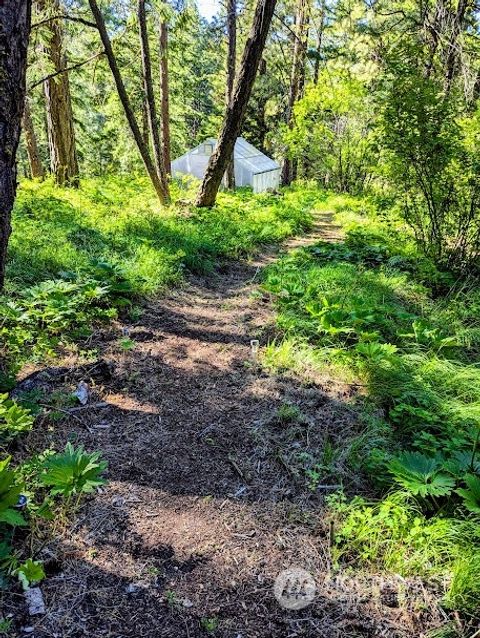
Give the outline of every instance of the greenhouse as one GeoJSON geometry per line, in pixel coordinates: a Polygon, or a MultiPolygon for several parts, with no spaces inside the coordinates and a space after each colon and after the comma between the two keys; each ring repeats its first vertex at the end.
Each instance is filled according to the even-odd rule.
{"type": "MultiPolygon", "coordinates": [[[[235,186],[252,186],[254,193],[274,190],[278,188],[280,180],[280,165],[257,149],[243,138],[237,138],[234,151],[235,186]]],[[[213,152],[217,143],[215,138],[210,138],[172,162],[172,173],[175,178],[181,175],[191,175],[202,180],[206,171],[209,159],[213,152]]]]}

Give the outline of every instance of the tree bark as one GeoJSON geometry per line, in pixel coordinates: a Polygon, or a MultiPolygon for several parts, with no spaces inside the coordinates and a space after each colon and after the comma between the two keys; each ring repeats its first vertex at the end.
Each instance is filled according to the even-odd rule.
{"type": "Polygon", "coordinates": [[[21,122],[24,108],[27,56],[27,51],[30,27],[31,0],[3,0],[0,4],[0,289],[4,288],[5,270],[8,243],[11,231],[11,215],[17,187],[16,156],[20,134],[21,122]]]}
{"type": "MultiPolygon", "coordinates": [[[[227,65],[226,98],[226,106],[227,110],[231,106],[234,90],[236,59],[236,0],[227,0],[227,34],[228,42],[227,65]]],[[[235,190],[234,155],[234,149],[228,162],[226,174],[226,187],[231,190],[235,190]]]]}
{"type": "Polygon", "coordinates": [[[141,115],[141,124],[142,128],[141,131],[144,144],[148,147],[149,145],[149,123],[147,105],[145,96],[142,96],[141,115]]]}
{"type": "Polygon", "coordinates": [[[167,195],[160,180],[156,169],[151,157],[148,149],[143,140],[141,132],[125,88],[106,28],[104,19],[96,0],[89,0],[89,4],[99,32],[116,86],[119,97],[136,144],[143,161],[146,169],[161,203],[167,202],[167,195]]]}
{"type": "Polygon", "coordinates": [[[459,42],[461,33],[465,27],[466,18],[467,12],[471,10],[473,5],[472,0],[459,0],[456,12],[453,16],[450,36],[448,44],[445,68],[445,93],[448,95],[451,89],[452,83],[458,69],[458,65],[460,57],[460,44],[459,42]]]}
{"type": "Polygon", "coordinates": [[[316,86],[319,80],[320,64],[321,55],[323,44],[323,37],[325,26],[325,22],[326,8],[324,2],[322,0],[321,4],[320,13],[320,24],[318,30],[317,37],[317,41],[316,54],[314,66],[313,82],[316,86]]]}
{"type": "MultiPolygon", "coordinates": [[[[57,76],[48,78],[44,85],[46,102],[47,124],[51,170],[57,184],[62,185],[78,186],[79,180],[79,171],[77,158],[69,79],[68,73],[64,72],[67,67],[66,58],[63,45],[63,26],[61,20],[51,20],[47,26],[47,42],[45,46],[46,54],[57,76]]],[[[50,7],[55,14],[61,13],[58,0],[52,0],[50,6],[42,0],[38,3],[42,9],[46,6],[50,7]]]]}
{"type": "Polygon", "coordinates": [[[171,153],[170,130],[169,93],[168,47],[168,27],[166,22],[162,19],[159,26],[160,34],[159,42],[160,46],[160,74],[161,96],[161,128],[164,168],[167,175],[171,175],[171,153]]]}
{"type": "Polygon", "coordinates": [[[31,177],[34,178],[43,179],[45,175],[44,168],[41,161],[38,149],[37,139],[31,115],[30,103],[28,97],[25,100],[24,111],[22,121],[22,125],[29,163],[31,177]]]}
{"type": "Polygon", "coordinates": [[[196,206],[201,207],[210,207],[214,205],[219,188],[229,160],[232,154],[236,140],[240,132],[256,75],[263,51],[277,0],[258,0],[251,30],[245,47],[232,101],[226,111],[215,151],[210,158],[206,173],[196,200],[196,206]]]}
{"type": "MultiPolygon", "coordinates": [[[[264,90],[261,95],[257,100],[257,124],[258,128],[257,139],[258,148],[263,152],[266,152],[265,143],[266,136],[268,132],[268,126],[266,120],[266,108],[269,97],[268,92],[264,90]]],[[[262,58],[259,65],[258,73],[258,77],[267,76],[267,65],[266,60],[262,58]]]]}
{"type": "Polygon", "coordinates": [[[161,145],[156,106],[153,85],[150,50],[147,27],[145,4],[145,0],[138,0],[137,13],[139,28],[140,47],[141,51],[143,73],[143,77],[150,134],[158,177],[161,183],[166,199],[169,197],[168,188],[164,166],[164,160],[161,145]]]}
{"type": "MultiPolygon", "coordinates": [[[[286,121],[289,128],[293,128],[293,111],[296,101],[300,98],[304,82],[304,69],[306,53],[306,29],[308,14],[307,0],[298,0],[296,16],[296,24],[292,67],[288,100],[286,116],[286,121]]],[[[296,162],[289,158],[285,157],[282,169],[281,181],[285,185],[290,185],[296,174],[296,162]]]]}

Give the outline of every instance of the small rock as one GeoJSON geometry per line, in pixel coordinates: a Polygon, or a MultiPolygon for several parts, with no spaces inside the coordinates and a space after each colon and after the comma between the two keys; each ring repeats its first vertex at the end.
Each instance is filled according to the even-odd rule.
{"type": "Polygon", "coordinates": [[[125,587],[125,592],[129,594],[132,594],[137,592],[138,588],[137,586],[132,583],[131,583],[125,587]]]}
{"type": "Polygon", "coordinates": [[[39,587],[32,587],[34,588],[29,588],[24,592],[24,596],[28,607],[28,611],[31,616],[45,614],[45,605],[42,592],[39,587]]]}
{"type": "Polygon", "coordinates": [[[188,608],[189,608],[193,607],[193,603],[190,599],[186,598],[187,599],[183,599],[182,603],[183,607],[188,608]]]}
{"type": "Polygon", "coordinates": [[[22,627],[21,630],[23,633],[30,634],[34,632],[34,627],[32,626],[28,626],[26,627],[22,627]]]}

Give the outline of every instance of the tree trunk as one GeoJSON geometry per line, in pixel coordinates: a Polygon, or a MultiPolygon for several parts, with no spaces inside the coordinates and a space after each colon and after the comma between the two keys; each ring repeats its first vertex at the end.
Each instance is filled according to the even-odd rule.
{"type": "Polygon", "coordinates": [[[26,97],[25,102],[22,124],[29,163],[31,177],[35,178],[44,179],[45,173],[39,154],[37,140],[31,115],[30,104],[29,99],[26,97]]]}
{"type": "Polygon", "coordinates": [[[150,178],[161,203],[165,203],[167,199],[167,195],[161,182],[151,157],[148,149],[143,140],[141,132],[129,100],[119,69],[106,28],[102,13],[101,13],[96,0],[89,0],[89,4],[99,32],[116,86],[119,97],[136,144],[150,178]]]}
{"type": "MultiPolygon", "coordinates": [[[[257,101],[257,124],[258,128],[257,139],[258,148],[263,152],[266,153],[265,142],[266,136],[268,132],[268,126],[266,120],[266,108],[269,97],[269,93],[264,90],[257,101]]],[[[267,75],[267,64],[264,58],[262,58],[259,65],[258,73],[258,77],[265,76],[267,75]]]]}
{"type": "Polygon", "coordinates": [[[141,131],[144,144],[148,147],[149,145],[149,128],[148,111],[145,96],[142,96],[141,115],[141,123],[142,127],[141,131]]]}
{"type": "MultiPolygon", "coordinates": [[[[227,66],[226,99],[226,108],[228,109],[231,105],[233,97],[235,77],[236,55],[236,0],[227,0],[227,31],[228,43],[227,66]]],[[[234,155],[234,150],[228,162],[226,174],[226,187],[231,190],[235,190],[234,155]]]]}
{"type": "Polygon", "coordinates": [[[428,49],[428,56],[424,71],[424,77],[430,78],[434,69],[435,58],[438,48],[445,19],[446,9],[443,0],[438,0],[435,4],[435,12],[432,17],[429,10],[425,11],[423,23],[423,30],[425,34],[424,41],[428,49]]]}
{"type": "Polygon", "coordinates": [[[313,83],[317,86],[319,78],[320,66],[321,55],[323,44],[323,37],[325,25],[325,20],[326,8],[322,0],[320,12],[320,23],[318,28],[316,54],[314,66],[313,83]]]}
{"type": "MultiPolygon", "coordinates": [[[[293,109],[302,92],[304,80],[304,68],[306,53],[306,29],[308,13],[307,10],[307,0],[298,0],[296,19],[296,24],[292,67],[288,100],[286,116],[286,121],[289,128],[293,128],[293,109]]],[[[285,185],[289,185],[294,178],[296,173],[296,162],[289,158],[285,157],[282,169],[281,181],[285,185]]]]}
{"type": "Polygon", "coordinates": [[[149,126],[151,139],[158,176],[167,200],[169,196],[167,183],[164,166],[164,160],[161,146],[158,122],[153,85],[150,51],[147,27],[145,7],[145,0],[138,0],[138,9],[137,13],[138,17],[140,45],[142,61],[144,87],[146,98],[146,102],[149,126]]]}
{"type": "Polygon", "coordinates": [[[276,0],[258,0],[251,30],[245,47],[232,101],[225,114],[216,149],[210,158],[206,173],[197,197],[196,205],[200,207],[210,207],[214,205],[219,188],[229,160],[232,154],[236,140],[240,132],[257,71],[262,55],[276,3],[276,0]]]}
{"type": "Polygon", "coordinates": [[[11,213],[16,193],[17,182],[16,177],[16,153],[20,135],[21,121],[24,109],[26,68],[27,62],[27,51],[30,26],[31,0],[1,0],[0,5],[0,289],[4,286],[7,248],[11,230],[11,213]]]}
{"type": "Polygon", "coordinates": [[[164,168],[167,175],[171,175],[171,153],[170,130],[169,95],[169,81],[168,58],[168,27],[166,22],[162,19],[160,26],[160,36],[159,40],[160,46],[160,74],[161,96],[161,128],[164,168]]]}
{"type": "MultiPolygon", "coordinates": [[[[50,156],[51,170],[57,184],[62,185],[78,186],[79,180],[79,172],[76,149],[69,79],[69,72],[63,72],[67,67],[66,57],[63,48],[62,22],[58,20],[51,20],[47,27],[47,41],[45,45],[45,50],[54,72],[59,74],[44,83],[44,88],[46,100],[47,126],[50,156]]],[[[48,5],[55,16],[61,14],[59,0],[54,0],[48,5]]],[[[41,0],[39,5],[43,10],[45,3],[41,0]]]]}
{"type": "Polygon", "coordinates": [[[448,95],[451,89],[452,83],[458,69],[458,65],[460,57],[460,37],[461,33],[465,27],[466,17],[467,12],[471,10],[473,4],[471,0],[459,0],[456,12],[452,18],[452,23],[451,32],[448,44],[445,68],[445,93],[448,95]]]}

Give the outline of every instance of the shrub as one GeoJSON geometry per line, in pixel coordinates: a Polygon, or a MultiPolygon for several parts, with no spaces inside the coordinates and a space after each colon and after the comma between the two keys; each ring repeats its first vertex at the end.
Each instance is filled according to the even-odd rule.
{"type": "Polygon", "coordinates": [[[480,211],[478,207],[480,164],[478,160],[478,133],[480,129],[480,115],[478,111],[470,117],[463,120],[459,117],[454,98],[443,93],[442,80],[418,74],[416,64],[412,62],[412,66],[402,66],[400,73],[392,74],[386,94],[383,122],[384,139],[391,156],[391,174],[403,205],[402,210],[405,219],[414,230],[416,238],[426,254],[431,256],[437,263],[461,270],[476,268],[480,247],[480,211]]]}
{"type": "Polygon", "coordinates": [[[0,394],[0,442],[3,443],[7,442],[21,433],[30,430],[33,424],[34,419],[28,410],[20,406],[14,401],[9,399],[7,394],[0,394]]]}

